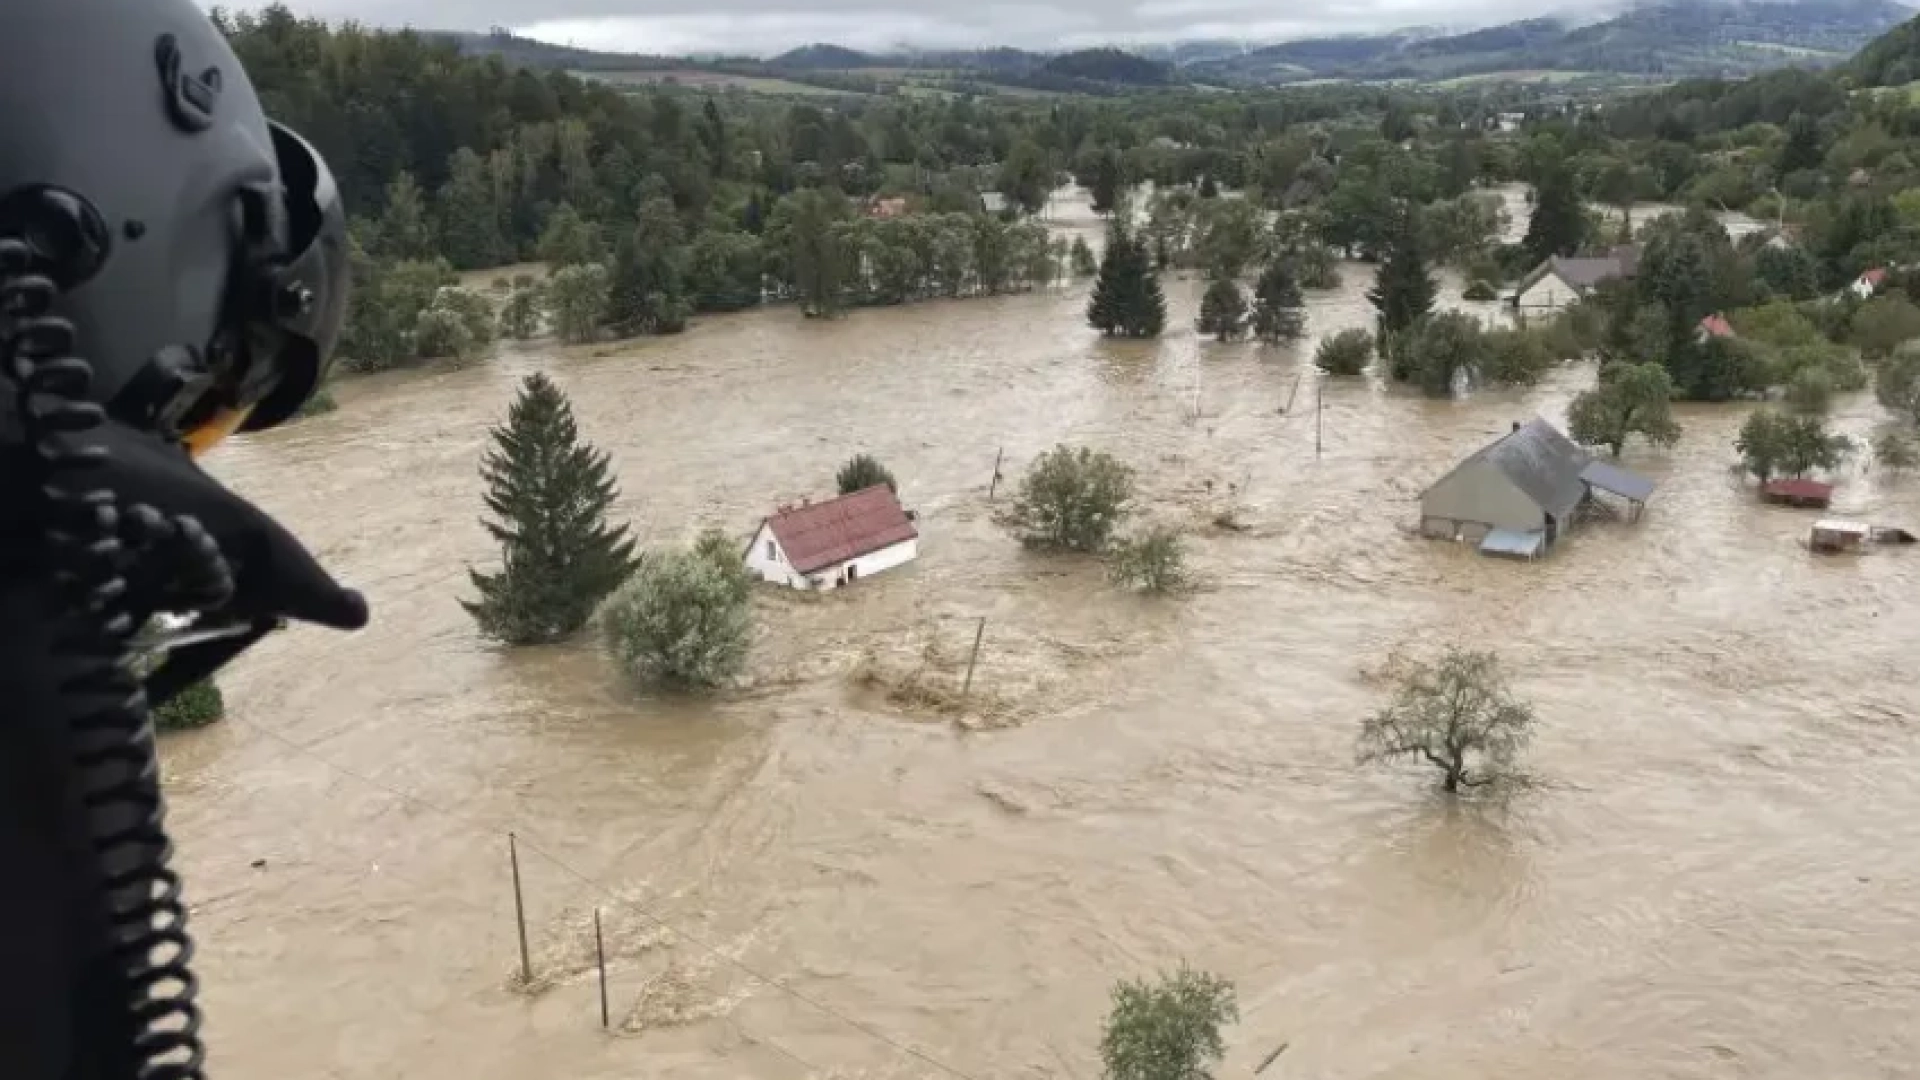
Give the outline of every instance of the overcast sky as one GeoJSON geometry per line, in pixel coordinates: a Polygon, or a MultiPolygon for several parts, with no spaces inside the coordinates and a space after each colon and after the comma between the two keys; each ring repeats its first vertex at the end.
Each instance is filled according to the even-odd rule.
{"type": "MultiPolygon", "coordinates": [[[[718,51],[766,55],[815,41],[877,51],[902,44],[923,47],[1002,45],[1049,49],[1207,38],[1270,40],[1415,26],[1476,27],[1568,8],[1568,0],[1052,0],[498,0],[290,0],[295,12],[332,19],[348,17],[378,25],[479,31],[498,24],[530,37],[605,51],[675,54],[718,51]]],[[[1618,5],[1583,3],[1582,14],[1618,5]]],[[[257,7],[261,4],[228,0],[228,7],[257,7]]]]}

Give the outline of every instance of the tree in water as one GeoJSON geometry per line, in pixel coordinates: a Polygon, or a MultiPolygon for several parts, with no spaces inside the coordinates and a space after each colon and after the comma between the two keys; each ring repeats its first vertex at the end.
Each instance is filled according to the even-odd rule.
{"type": "Polygon", "coordinates": [[[1365,329],[1355,327],[1346,329],[1321,341],[1316,351],[1314,359],[1316,366],[1329,375],[1344,377],[1357,377],[1364,374],[1375,353],[1375,340],[1365,329]]]}
{"type": "Polygon", "coordinates": [[[1915,423],[1920,423],[1920,343],[1897,348],[1893,356],[1879,365],[1875,378],[1876,398],[1882,406],[1915,423]]]}
{"type": "Polygon", "coordinates": [[[570,203],[560,203],[549,216],[536,247],[537,256],[554,271],[567,266],[595,263],[601,258],[601,240],[598,228],[582,217],[570,203]]]}
{"type": "Polygon", "coordinates": [[[1449,647],[1436,663],[1411,663],[1400,673],[1394,698],[1389,706],[1363,721],[1357,744],[1357,763],[1364,765],[1409,760],[1429,764],[1442,772],[1442,788],[1449,794],[1489,784],[1510,776],[1516,758],[1530,740],[1535,721],[1532,709],[1515,698],[1504,680],[1495,654],[1449,647]]]}
{"type": "Polygon", "coordinates": [[[1161,975],[1156,981],[1132,980],[1117,983],[1112,992],[1112,1008],[1105,1023],[1100,1049],[1106,1080],[1205,1080],[1224,1054],[1221,1027],[1239,1020],[1237,998],[1231,982],[1182,965],[1177,971],[1161,975]]]}
{"type": "Polygon", "coordinates": [[[502,548],[503,569],[497,574],[469,572],[480,600],[462,603],[485,636],[512,645],[546,644],[563,640],[583,627],[598,604],[628,577],[636,563],[625,526],[609,527],[605,517],[618,496],[606,456],[580,440],[567,397],[542,373],[528,375],[504,425],[491,432],[495,445],[483,458],[481,472],[488,488],[484,501],[496,519],[484,524],[502,548]]]}
{"type": "Polygon", "coordinates": [[[1197,191],[1199,198],[1207,200],[1217,199],[1220,194],[1218,184],[1210,173],[1202,178],[1197,191]]]}
{"type": "Polygon", "coordinates": [[[1118,204],[1126,184],[1124,163],[1118,150],[1111,147],[1104,147],[1092,155],[1081,182],[1089,191],[1091,207],[1096,214],[1105,215],[1112,213],[1118,204]]]}
{"type": "Polygon", "coordinates": [[[1112,556],[1110,575],[1116,583],[1124,587],[1155,594],[1164,594],[1181,588],[1187,582],[1184,545],[1177,530],[1164,526],[1153,526],[1116,543],[1112,556]]]}
{"type": "Polygon", "coordinates": [[[714,687],[736,675],[745,664],[752,635],[752,611],[747,578],[736,547],[705,538],[693,550],[648,553],[631,577],[607,602],[602,617],[603,642],[615,665],[636,682],[682,689],[714,687]]]}
{"type": "Polygon", "coordinates": [[[1614,361],[1602,367],[1596,387],[1575,397],[1569,408],[1569,434],[1578,443],[1605,447],[1617,458],[1631,434],[1641,434],[1654,445],[1670,446],[1679,440],[1680,426],[1673,420],[1670,404],[1674,389],[1670,374],[1658,363],[1632,364],[1614,361]]]}
{"type": "Polygon", "coordinates": [[[894,476],[875,457],[863,453],[851,458],[836,474],[837,489],[841,495],[847,495],[883,484],[891,491],[898,491],[894,476]]]}
{"type": "Polygon", "coordinates": [[[606,307],[609,278],[606,268],[600,264],[571,265],[556,272],[548,279],[544,291],[548,314],[556,335],[566,344],[580,344],[592,341],[597,336],[601,316],[606,307]]]}
{"type": "Polygon", "coordinates": [[[1888,430],[1878,435],[1873,443],[1874,461],[1892,475],[1898,476],[1920,465],[1920,448],[1913,437],[1894,430],[1888,430]]]}
{"type": "Polygon", "coordinates": [[[1252,328],[1254,336],[1262,342],[1275,343],[1296,341],[1304,336],[1306,320],[1302,293],[1290,262],[1282,257],[1269,263],[1256,283],[1252,328]]]}
{"type": "Polygon", "coordinates": [[[1105,549],[1118,526],[1131,513],[1134,488],[1132,471],[1112,456],[1082,447],[1075,449],[1061,445],[1039,457],[1022,480],[1009,520],[1027,547],[1095,554],[1105,549]]]}
{"type": "Polygon", "coordinates": [[[1437,286],[1429,271],[1418,228],[1411,214],[1402,214],[1389,237],[1386,254],[1378,272],[1376,283],[1367,296],[1379,314],[1379,334],[1384,348],[1391,349],[1393,339],[1429,315],[1437,295],[1437,286]]]}
{"type": "Polygon", "coordinates": [[[1157,337],[1164,328],[1166,313],[1165,298],[1144,246],[1123,224],[1117,220],[1109,229],[1107,245],[1090,302],[1088,316],[1090,325],[1108,335],[1138,338],[1157,337]]]}
{"type": "Polygon", "coordinates": [[[1221,343],[1237,340],[1244,334],[1247,310],[1245,297],[1239,283],[1229,278],[1220,277],[1213,280],[1203,295],[1197,325],[1200,333],[1214,336],[1221,343]]]}
{"type": "Polygon", "coordinates": [[[1523,246],[1531,259],[1537,263],[1557,255],[1571,255],[1581,249],[1587,238],[1589,224],[1571,173],[1561,161],[1554,160],[1542,164],[1536,185],[1534,208],[1523,246]]]}
{"type": "Polygon", "coordinates": [[[605,321],[617,335],[670,334],[684,330],[691,309],[685,295],[682,251],[678,243],[679,227],[671,203],[664,199],[654,199],[642,208],[639,224],[617,244],[609,284],[605,321]]]}
{"type": "Polygon", "coordinates": [[[1749,415],[1734,444],[1742,459],[1742,467],[1763,485],[1776,476],[1803,477],[1812,472],[1837,468],[1854,448],[1848,437],[1827,433],[1823,418],[1817,415],[1789,416],[1771,408],[1762,408],[1749,415]]]}
{"type": "Polygon", "coordinates": [[[1069,258],[1072,272],[1075,277],[1094,276],[1098,271],[1098,261],[1083,236],[1075,236],[1071,245],[1069,258]]]}
{"type": "Polygon", "coordinates": [[[1041,149],[1031,140],[1023,139],[1013,145],[1000,171],[999,182],[1003,193],[1011,205],[1028,216],[1038,213],[1045,205],[1053,186],[1053,171],[1041,149]]]}
{"type": "Polygon", "coordinates": [[[514,288],[501,307],[499,320],[500,334],[514,341],[525,341],[537,335],[540,329],[543,301],[539,288],[521,286],[514,288]]]}

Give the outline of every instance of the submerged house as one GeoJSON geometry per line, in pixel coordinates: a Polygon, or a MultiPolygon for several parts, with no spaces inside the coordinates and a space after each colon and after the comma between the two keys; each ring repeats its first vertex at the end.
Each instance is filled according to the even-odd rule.
{"type": "Polygon", "coordinates": [[[918,532],[912,515],[903,508],[891,487],[878,485],[831,500],[783,508],[763,521],[744,556],[748,571],[761,579],[799,589],[830,590],[917,559],[918,532]]]}
{"type": "Polygon", "coordinates": [[[1627,500],[1634,520],[1653,492],[1653,482],[1609,463],[1598,461],[1546,421],[1537,418],[1468,456],[1423,493],[1421,531],[1425,536],[1474,543],[1483,553],[1533,558],[1545,553],[1569,528],[1576,512],[1593,499],[1595,491],[1605,491],[1627,500]]]}
{"type": "Polygon", "coordinates": [[[1618,278],[1632,279],[1638,271],[1639,249],[1632,245],[1622,245],[1599,255],[1548,258],[1519,282],[1510,300],[1518,315],[1525,317],[1551,316],[1589,295],[1601,282],[1618,278]]]}

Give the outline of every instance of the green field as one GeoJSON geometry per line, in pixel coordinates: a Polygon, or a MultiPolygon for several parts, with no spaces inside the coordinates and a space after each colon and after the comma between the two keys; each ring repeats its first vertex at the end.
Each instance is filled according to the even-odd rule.
{"type": "Polygon", "coordinates": [[[1588,77],[1595,73],[1584,71],[1552,70],[1543,69],[1520,69],[1509,71],[1489,72],[1460,76],[1436,82],[1431,85],[1443,87],[1458,87],[1497,82],[1534,83],[1556,83],[1569,82],[1588,77]]]}
{"type": "Polygon", "coordinates": [[[864,96],[854,92],[805,84],[777,78],[749,76],[702,70],[672,69],[668,70],[588,71],[572,72],[579,77],[627,86],[656,85],[676,85],[695,89],[716,90],[738,89],[744,92],[788,96],[864,96]]]}

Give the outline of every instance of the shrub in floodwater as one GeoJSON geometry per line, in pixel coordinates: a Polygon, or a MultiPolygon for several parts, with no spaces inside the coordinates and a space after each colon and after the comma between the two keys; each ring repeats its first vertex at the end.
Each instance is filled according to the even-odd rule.
{"type": "Polygon", "coordinates": [[[1173,591],[1186,583],[1184,545],[1178,532],[1166,526],[1152,526],[1115,544],[1110,571],[1114,581],[1121,586],[1157,594],[1173,591]]]}
{"type": "Polygon", "coordinates": [[[603,640],[609,655],[622,671],[638,682],[676,687],[717,687],[744,667],[752,632],[750,600],[740,583],[745,571],[719,564],[716,559],[694,550],[646,554],[632,578],[608,600],[601,613],[603,640]]]}
{"type": "Polygon", "coordinates": [[[837,487],[840,494],[845,495],[883,484],[891,491],[898,491],[894,476],[875,457],[863,453],[851,458],[836,474],[837,487]]]}
{"type": "Polygon", "coordinates": [[[1475,280],[1469,284],[1463,292],[1463,299],[1468,301],[1483,302],[1493,301],[1498,299],[1497,289],[1490,283],[1484,280],[1475,280]]]}
{"type": "Polygon", "coordinates": [[[1514,761],[1530,740],[1535,720],[1531,708],[1514,697],[1501,674],[1495,653],[1449,648],[1436,663],[1414,663],[1403,670],[1391,705],[1363,721],[1357,744],[1357,760],[1361,765],[1408,760],[1429,764],[1442,771],[1442,786],[1447,793],[1484,786],[1511,775],[1514,761]]]}
{"type": "Polygon", "coordinates": [[[1112,989],[1112,1008],[1105,1023],[1099,1050],[1108,1080],[1204,1080],[1224,1054],[1221,1026],[1238,1021],[1239,1013],[1234,986],[1222,978],[1183,966],[1175,972],[1161,975],[1156,981],[1122,981],[1112,989]]]}
{"type": "Polygon", "coordinates": [[[1036,548],[1096,553],[1105,549],[1115,529],[1132,510],[1133,482],[1132,471],[1112,456],[1083,447],[1075,449],[1061,445],[1039,457],[1023,479],[1010,516],[1025,545],[1036,548]]]}
{"type": "Polygon", "coordinates": [[[1356,377],[1364,374],[1374,354],[1375,344],[1373,336],[1364,329],[1350,328],[1322,341],[1315,354],[1315,365],[1331,376],[1356,377]]]}
{"type": "Polygon", "coordinates": [[[481,472],[489,488],[484,500],[497,519],[485,524],[502,548],[503,571],[492,575],[470,572],[481,599],[462,603],[485,636],[513,645],[554,643],[576,632],[587,622],[596,606],[627,578],[633,567],[633,544],[624,527],[609,527],[605,516],[617,497],[607,456],[580,440],[567,398],[545,375],[536,372],[528,376],[504,426],[493,431],[495,445],[483,458],[481,472]]]}
{"type": "Polygon", "coordinates": [[[177,731],[201,728],[218,721],[224,717],[224,698],[214,681],[210,679],[186,687],[171,699],[153,710],[151,719],[157,731],[177,731]]]}

